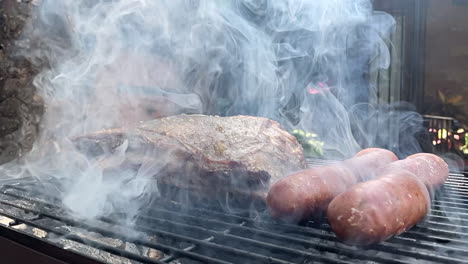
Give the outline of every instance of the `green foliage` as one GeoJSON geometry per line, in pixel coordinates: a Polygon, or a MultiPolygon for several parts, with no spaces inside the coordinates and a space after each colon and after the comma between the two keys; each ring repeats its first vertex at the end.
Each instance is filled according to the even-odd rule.
{"type": "Polygon", "coordinates": [[[461,146],[460,149],[464,154],[468,154],[468,132],[466,133],[465,134],[465,145],[461,146]]]}
{"type": "Polygon", "coordinates": [[[305,156],[314,157],[323,157],[323,150],[324,142],[318,140],[318,135],[314,133],[301,130],[297,129],[293,129],[292,133],[297,139],[299,143],[303,146],[305,156]]]}

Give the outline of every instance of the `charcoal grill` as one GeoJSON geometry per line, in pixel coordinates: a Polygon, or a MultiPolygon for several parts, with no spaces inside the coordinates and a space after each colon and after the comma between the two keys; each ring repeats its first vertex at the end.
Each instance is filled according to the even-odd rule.
{"type": "MultiPolygon", "coordinates": [[[[421,223],[407,232],[375,246],[360,248],[349,246],[337,241],[326,222],[309,222],[299,226],[277,223],[265,215],[255,215],[231,214],[203,207],[189,207],[173,202],[158,201],[148,211],[138,216],[132,231],[118,222],[118,215],[93,221],[78,220],[68,215],[51,192],[45,193],[44,181],[39,182],[32,178],[11,179],[0,182],[0,242],[2,263],[190,263],[468,263],[468,180],[465,173],[451,173],[444,187],[435,197],[431,214],[421,223]]],[[[311,166],[323,165],[329,161],[313,160],[311,166]]]]}

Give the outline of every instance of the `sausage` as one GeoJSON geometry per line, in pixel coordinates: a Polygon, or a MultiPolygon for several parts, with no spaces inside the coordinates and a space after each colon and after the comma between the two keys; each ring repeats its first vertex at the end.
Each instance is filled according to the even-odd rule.
{"type": "Polygon", "coordinates": [[[426,186],[431,195],[433,194],[435,190],[444,184],[447,179],[449,175],[449,169],[447,163],[441,158],[433,154],[425,153],[420,153],[409,156],[405,159],[394,162],[382,168],[382,173],[390,172],[401,169],[406,170],[412,173],[422,181],[426,186]]]}
{"type": "Polygon", "coordinates": [[[290,175],[273,184],[268,193],[267,198],[267,203],[270,214],[274,217],[289,222],[297,222],[325,212],[330,201],[339,194],[345,191],[351,186],[369,177],[379,168],[398,159],[393,152],[383,149],[365,149],[357,154],[352,158],[336,164],[303,170],[290,175]]]}
{"type": "Polygon", "coordinates": [[[375,178],[377,174],[383,166],[394,163],[394,162],[399,160],[397,156],[392,152],[388,150],[384,149],[376,148],[369,148],[362,150],[355,155],[354,158],[343,161],[346,167],[351,170],[359,182],[366,181],[375,178]]]}
{"type": "Polygon", "coordinates": [[[447,163],[441,158],[433,154],[425,153],[419,153],[410,156],[405,159],[417,161],[421,161],[421,165],[418,166],[418,171],[414,172],[426,185],[435,188],[442,186],[449,177],[449,168],[447,163]]]}
{"type": "Polygon", "coordinates": [[[380,171],[381,177],[371,181],[354,186],[347,191],[337,196],[330,204],[327,211],[328,221],[339,239],[351,244],[364,245],[381,242],[410,228],[423,219],[430,209],[422,210],[423,206],[429,207],[431,202],[430,196],[445,182],[449,175],[449,169],[447,163],[437,155],[426,153],[418,153],[410,156],[403,160],[396,161],[383,167],[380,171]],[[414,183],[410,186],[410,181],[414,182],[415,177],[424,187],[428,197],[423,199],[417,199],[424,193],[414,183]],[[406,175],[407,179],[397,180],[394,175],[406,175]],[[401,225],[396,225],[396,221],[402,221],[401,225]]]}
{"type": "Polygon", "coordinates": [[[416,224],[426,216],[430,209],[430,196],[426,187],[422,181],[411,172],[404,170],[396,170],[389,172],[376,179],[357,184],[345,192],[333,199],[329,205],[327,211],[328,220],[338,239],[348,244],[357,245],[368,245],[381,242],[395,235],[402,233],[416,224]]]}

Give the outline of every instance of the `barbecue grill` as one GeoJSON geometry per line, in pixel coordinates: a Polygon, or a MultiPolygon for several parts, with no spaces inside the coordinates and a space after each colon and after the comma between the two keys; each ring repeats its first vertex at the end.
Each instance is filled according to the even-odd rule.
{"type": "MultiPolygon", "coordinates": [[[[205,207],[190,207],[170,201],[158,201],[135,219],[135,226],[131,229],[119,222],[118,214],[111,217],[104,217],[92,221],[80,220],[69,215],[59,204],[58,199],[47,184],[54,184],[54,179],[37,181],[33,178],[7,179],[0,182],[0,242],[2,263],[187,263],[468,263],[468,222],[465,218],[468,214],[468,181],[466,173],[451,173],[444,187],[435,197],[430,215],[421,223],[407,232],[377,245],[357,248],[338,242],[325,221],[312,221],[299,225],[277,223],[266,215],[247,215],[240,213],[232,214],[205,207]]],[[[310,166],[324,165],[330,161],[312,160],[310,166]]]]}

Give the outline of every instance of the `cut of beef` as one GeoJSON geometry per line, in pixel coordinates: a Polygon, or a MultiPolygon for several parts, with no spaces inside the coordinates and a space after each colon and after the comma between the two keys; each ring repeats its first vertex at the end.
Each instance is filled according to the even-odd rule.
{"type": "Polygon", "coordinates": [[[73,139],[78,149],[90,157],[107,157],[102,164],[107,169],[129,168],[137,168],[144,163],[151,166],[161,194],[167,198],[195,202],[220,202],[224,205],[250,205],[252,201],[263,204],[270,185],[289,173],[306,167],[302,147],[294,137],[286,131],[276,122],[262,117],[242,116],[222,117],[198,115],[179,115],[145,122],[134,128],[127,128],[107,130],[81,136],[73,139]],[[113,161],[111,154],[127,140],[128,146],[125,153],[125,161],[113,161]]]}

